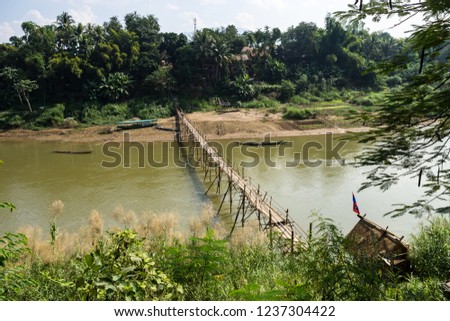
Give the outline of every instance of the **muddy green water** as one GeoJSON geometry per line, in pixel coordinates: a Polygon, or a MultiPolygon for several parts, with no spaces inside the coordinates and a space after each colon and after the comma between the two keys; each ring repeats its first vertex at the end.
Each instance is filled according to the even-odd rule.
{"type": "MultiPolygon", "coordinates": [[[[2,210],[0,214],[0,232],[13,231],[24,225],[37,225],[47,230],[49,219],[49,208],[52,200],[61,200],[65,203],[64,211],[58,222],[61,227],[70,230],[75,230],[86,224],[91,210],[95,209],[102,213],[107,227],[117,225],[113,217],[113,212],[117,205],[137,213],[172,213],[177,215],[180,229],[186,228],[190,218],[199,214],[204,206],[212,203],[216,208],[219,202],[217,197],[212,198],[204,195],[206,185],[198,172],[177,166],[174,160],[179,158],[177,148],[169,148],[163,158],[163,142],[144,147],[144,157],[138,158],[138,148],[132,148],[128,164],[127,159],[117,167],[107,168],[101,166],[102,161],[113,162],[116,158],[102,154],[102,144],[83,145],[54,142],[0,142],[0,157],[5,163],[0,168],[0,200],[14,203],[18,209],[12,213],[2,210]],[[77,150],[92,149],[93,153],[84,155],[56,154],[53,150],[77,150]],[[156,161],[167,160],[167,166],[155,168],[147,163],[150,158],[156,161]],[[142,160],[146,163],[144,169],[138,166],[142,160]]],[[[383,217],[384,213],[392,209],[391,204],[409,202],[418,198],[421,192],[414,181],[404,180],[385,193],[372,189],[357,193],[358,188],[364,180],[364,169],[341,165],[335,161],[330,164],[313,167],[302,164],[292,167],[286,166],[287,162],[295,160],[294,153],[301,152],[305,143],[313,141],[325,145],[325,136],[310,136],[284,139],[293,143],[282,150],[276,148],[246,147],[244,152],[237,147],[227,154],[233,156],[233,162],[260,160],[255,164],[245,168],[244,174],[251,177],[253,183],[258,184],[272,195],[275,200],[289,210],[290,215],[306,229],[311,220],[310,215],[314,211],[335,220],[346,233],[358,221],[352,211],[351,193],[355,192],[360,210],[372,220],[398,234],[407,236],[418,229],[419,220],[409,215],[395,219],[383,217]],[[264,160],[270,159],[274,164],[264,160]]],[[[340,152],[348,165],[362,147],[348,142],[340,152]]],[[[320,161],[326,159],[326,154],[314,146],[310,151],[310,161],[320,161]]],[[[122,148],[109,148],[115,153],[123,153],[122,148]]],[[[229,141],[222,141],[223,146],[229,141]]]]}

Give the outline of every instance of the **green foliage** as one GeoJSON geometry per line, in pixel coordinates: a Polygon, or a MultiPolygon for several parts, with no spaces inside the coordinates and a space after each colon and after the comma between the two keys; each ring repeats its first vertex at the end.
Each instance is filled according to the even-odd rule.
{"type": "Polygon", "coordinates": [[[141,100],[134,100],[129,102],[128,107],[130,112],[132,116],[138,117],[141,119],[153,119],[164,118],[172,116],[173,112],[171,104],[168,104],[164,102],[160,103],[147,99],[143,99],[141,100]]]}
{"type": "Polygon", "coordinates": [[[61,125],[64,121],[64,114],[65,106],[62,104],[58,104],[54,106],[46,109],[33,121],[33,125],[37,126],[38,127],[48,127],[61,125]]]}
{"type": "Polygon", "coordinates": [[[0,208],[5,209],[9,209],[11,212],[16,209],[14,205],[12,203],[4,202],[0,202],[0,208]]]}
{"type": "Polygon", "coordinates": [[[436,217],[431,220],[429,224],[422,226],[420,232],[415,236],[413,238],[411,250],[411,259],[414,267],[421,276],[440,279],[440,280],[444,281],[450,271],[450,219],[443,217],[436,217]]]}
{"type": "Polygon", "coordinates": [[[396,216],[410,213],[418,216],[434,213],[450,213],[448,203],[450,195],[450,174],[445,165],[450,161],[448,150],[448,142],[450,138],[449,114],[450,98],[450,57],[448,37],[448,24],[449,18],[448,3],[444,1],[424,1],[411,5],[406,1],[397,1],[389,8],[382,2],[372,1],[360,7],[353,7],[349,11],[337,13],[341,19],[355,23],[371,17],[378,21],[384,17],[398,16],[404,22],[415,16],[424,16],[423,22],[414,26],[404,48],[379,64],[371,70],[385,77],[391,77],[396,74],[404,76],[401,87],[388,93],[381,109],[372,115],[372,122],[378,129],[359,138],[364,142],[376,142],[361,155],[361,164],[373,166],[367,176],[367,180],[360,188],[377,187],[383,190],[388,189],[402,177],[408,176],[417,178],[420,183],[424,173],[423,196],[412,204],[400,205],[388,214],[396,216]],[[441,10],[444,6],[448,10],[441,10]]]}
{"type": "Polygon", "coordinates": [[[100,106],[97,104],[85,104],[81,118],[82,121],[88,124],[101,125],[114,123],[118,121],[122,121],[130,116],[128,107],[126,103],[122,103],[118,104],[108,104],[100,106]]]}
{"type": "Polygon", "coordinates": [[[242,103],[242,107],[247,108],[274,108],[279,106],[280,104],[277,100],[271,99],[267,97],[263,96],[261,97],[260,95],[259,99],[255,99],[251,101],[242,103]]]}
{"type": "Polygon", "coordinates": [[[289,107],[283,115],[284,120],[285,119],[294,120],[299,120],[312,119],[316,117],[316,114],[308,109],[302,109],[293,107],[289,107]]]}
{"type": "Polygon", "coordinates": [[[227,242],[223,240],[216,239],[212,230],[208,230],[207,234],[204,238],[192,237],[188,245],[177,245],[167,250],[165,266],[168,272],[173,278],[177,282],[183,286],[185,293],[184,300],[208,300],[223,299],[220,287],[220,280],[224,278],[229,269],[229,260],[227,242]]]}
{"type": "Polygon", "coordinates": [[[155,93],[162,96],[168,96],[172,93],[175,88],[176,82],[172,74],[172,68],[171,64],[166,66],[159,66],[158,68],[145,78],[145,83],[149,88],[151,90],[155,93]]]}
{"type": "Polygon", "coordinates": [[[13,261],[18,259],[24,252],[28,251],[27,247],[27,240],[26,236],[22,234],[17,234],[7,233],[0,238],[0,267],[5,267],[7,261],[13,261]]]}
{"type": "Polygon", "coordinates": [[[422,279],[412,276],[405,282],[400,282],[397,286],[393,287],[389,287],[386,291],[385,297],[383,299],[387,301],[393,300],[398,301],[443,301],[445,300],[441,286],[441,282],[434,279],[422,279]]]}
{"type": "MultiPolygon", "coordinates": [[[[285,102],[289,101],[296,93],[309,91],[312,97],[303,97],[311,101],[320,100],[330,101],[337,98],[331,92],[338,88],[376,88],[380,86],[395,86],[403,82],[414,66],[408,65],[404,70],[383,76],[377,75],[370,69],[376,61],[386,61],[402,51],[410,52],[404,41],[392,38],[386,33],[371,33],[361,25],[342,23],[331,17],[327,17],[324,30],[311,23],[302,23],[283,32],[276,28],[267,28],[242,34],[233,26],[215,29],[205,28],[196,32],[192,40],[188,40],[185,35],[161,32],[157,18],[151,15],[142,16],[136,12],[125,15],[125,27],[116,16],[101,25],[75,23],[73,18],[67,11],[57,16],[55,24],[40,26],[33,22],[22,23],[23,36],[12,37],[10,42],[0,45],[0,65],[4,66],[0,74],[0,94],[2,109],[11,108],[23,110],[21,105],[28,106],[29,113],[33,113],[32,104],[49,105],[62,101],[67,107],[66,114],[81,120],[85,118],[91,123],[104,123],[101,108],[90,109],[80,108],[88,102],[116,103],[130,97],[134,99],[159,98],[171,97],[175,93],[204,102],[213,97],[226,97],[230,100],[246,102],[262,95],[285,102]]],[[[48,125],[32,125],[34,116],[26,117],[21,114],[7,120],[0,119],[0,125],[4,128],[27,127],[34,128],[48,125]]],[[[152,115],[151,110],[140,112],[141,115],[152,115]]],[[[212,106],[202,105],[200,109],[208,109],[212,106]]]]}
{"type": "Polygon", "coordinates": [[[233,299],[244,301],[309,301],[311,298],[303,284],[291,286],[283,283],[279,281],[275,290],[264,291],[261,285],[257,284],[250,284],[246,285],[243,289],[236,290],[231,292],[230,294],[233,299]]]}
{"type": "Polygon", "coordinates": [[[17,296],[21,296],[28,287],[32,286],[36,286],[36,283],[26,275],[26,271],[25,267],[17,263],[21,256],[28,252],[26,235],[18,234],[6,233],[4,236],[0,237],[0,300],[9,300],[13,299],[17,296]]]}
{"type": "Polygon", "coordinates": [[[289,101],[291,102],[289,103],[300,105],[310,105],[311,103],[311,101],[306,98],[302,96],[296,95],[298,96],[293,96],[289,101]]]}
{"type": "Polygon", "coordinates": [[[298,264],[298,268],[305,281],[305,285],[308,292],[312,296],[313,300],[377,300],[382,298],[383,292],[383,285],[390,279],[382,273],[383,263],[379,260],[364,256],[364,255],[356,257],[347,252],[347,242],[342,233],[331,220],[318,217],[315,230],[315,235],[309,239],[305,247],[299,250],[298,264]]]}
{"type": "Polygon", "coordinates": [[[254,98],[256,93],[252,83],[253,80],[250,78],[249,74],[244,74],[237,77],[236,76],[236,80],[230,83],[231,87],[231,91],[233,95],[235,95],[237,99],[244,101],[246,101],[250,100],[254,98]]]}
{"type": "Polygon", "coordinates": [[[17,114],[14,114],[8,119],[7,123],[7,127],[10,128],[16,128],[25,127],[25,121],[21,116],[17,114]]]}
{"type": "Polygon", "coordinates": [[[282,82],[281,80],[280,96],[281,97],[279,97],[281,101],[285,102],[287,101],[295,95],[296,89],[295,84],[292,82],[288,80],[283,80],[282,82]]]}
{"type": "Polygon", "coordinates": [[[123,98],[126,98],[129,94],[128,90],[132,83],[130,79],[126,74],[120,72],[116,72],[108,75],[108,77],[102,79],[101,83],[98,88],[98,92],[100,96],[109,102],[116,102],[123,98]]]}
{"type": "Polygon", "coordinates": [[[143,247],[143,243],[139,238],[136,233],[130,230],[126,230],[112,235],[110,244],[101,243],[96,247],[95,251],[88,254],[81,260],[77,263],[76,290],[79,299],[86,300],[161,300],[173,299],[183,293],[182,288],[168,278],[166,274],[156,268],[155,263],[148,255],[143,247]]]}

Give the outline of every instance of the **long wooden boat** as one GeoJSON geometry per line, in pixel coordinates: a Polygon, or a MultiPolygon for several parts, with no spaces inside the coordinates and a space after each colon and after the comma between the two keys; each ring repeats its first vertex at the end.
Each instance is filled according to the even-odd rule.
{"type": "Polygon", "coordinates": [[[155,126],[157,123],[157,119],[148,119],[144,120],[132,120],[117,122],[116,124],[118,129],[127,129],[142,128],[155,126]]]}
{"type": "Polygon", "coordinates": [[[53,153],[66,154],[89,154],[93,152],[92,150],[80,151],[61,150],[54,150],[53,153]]]}
{"type": "Polygon", "coordinates": [[[259,142],[255,141],[239,142],[239,145],[250,146],[260,147],[261,146],[275,146],[280,145],[286,143],[282,140],[278,141],[261,141],[259,142]]]}
{"type": "Polygon", "coordinates": [[[158,125],[154,127],[156,128],[155,129],[163,131],[176,131],[176,129],[172,128],[163,127],[158,125]]]}

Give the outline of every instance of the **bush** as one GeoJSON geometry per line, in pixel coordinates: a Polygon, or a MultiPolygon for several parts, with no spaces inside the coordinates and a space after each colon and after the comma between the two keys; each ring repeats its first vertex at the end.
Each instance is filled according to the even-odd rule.
{"type": "Polygon", "coordinates": [[[450,221],[448,218],[440,217],[435,217],[430,223],[430,225],[424,226],[420,230],[419,234],[413,237],[411,252],[411,260],[414,268],[421,276],[438,278],[442,280],[445,280],[447,274],[450,270],[450,221]]]}
{"type": "Polygon", "coordinates": [[[312,119],[316,117],[315,113],[307,109],[302,109],[289,107],[286,111],[283,116],[284,119],[293,120],[299,120],[312,119]]]}
{"type": "Polygon", "coordinates": [[[214,106],[207,101],[203,99],[195,98],[181,98],[180,100],[179,98],[179,103],[182,109],[187,112],[200,111],[210,111],[215,109],[215,106],[214,106]]]}
{"type": "Polygon", "coordinates": [[[300,105],[307,105],[311,104],[311,101],[301,96],[297,95],[295,96],[294,96],[290,99],[290,103],[300,105]]]}
{"type": "Polygon", "coordinates": [[[262,96],[261,99],[257,100],[256,99],[249,102],[245,102],[241,105],[245,108],[273,108],[279,106],[279,102],[275,100],[271,99],[267,97],[262,96]]]}
{"type": "Polygon", "coordinates": [[[142,101],[134,101],[130,102],[128,106],[132,116],[138,117],[141,119],[145,119],[164,118],[169,117],[173,114],[171,105],[165,105],[159,104],[154,101],[140,100],[142,101]]]}
{"type": "Polygon", "coordinates": [[[411,277],[405,282],[400,283],[395,286],[388,288],[383,299],[385,300],[408,301],[442,301],[446,298],[444,298],[442,290],[440,286],[440,282],[433,279],[428,279],[422,280],[415,277],[411,277]]]}
{"type": "Polygon", "coordinates": [[[19,115],[14,113],[8,112],[3,112],[1,113],[0,114],[0,128],[3,129],[7,129],[24,127],[26,123],[26,121],[19,115]]]}
{"type": "Polygon", "coordinates": [[[130,230],[125,230],[113,235],[109,244],[99,243],[94,251],[86,255],[83,260],[79,260],[76,279],[76,291],[80,299],[85,300],[164,300],[175,298],[182,293],[182,288],[173,282],[162,272],[154,267],[155,263],[148,255],[144,249],[144,243],[139,238],[136,233],[130,230]]]}
{"type": "Polygon", "coordinates": [[[281,83],[280,96],[280,100],[284,102],[288,101],[289,99],[295,95],[296,89],[295,84],[292,82],[288,80],[283,80],[281,83]]]}
{"type": "Polygon", "coordinates": [[[65,106],[62,104],[58,104],[53,107],[46,109],[33,121],[33,125],[39,127],[51,127],[61,125],[64,121],[64,114],[65,106]]]}
{"type": "Polygon", "coordinates": [[[85,106],[82,115],[82,122],[89,124],[98,125],[102,125],[109,124],[129,118],[128,108],[126,103],[122,103],[120,104],[107,104],[101,107],[95,104],[85,106]]]}
{"type": "Polygon", "coordinates": [[[364,256],[353,256],[346,249],[350,241],[346,239],[342,233],[335,224],[331,220],[318,217],[315,225],[316,227],[314,235],[309,239],[307,245],[299,251],[298,260],[298,266],[299,272],[305,281],[307,293],[312,294],[312,300],[377,300],[382,296],[385,282],[381,271],[383,264],[380,260],[364,256]]]}

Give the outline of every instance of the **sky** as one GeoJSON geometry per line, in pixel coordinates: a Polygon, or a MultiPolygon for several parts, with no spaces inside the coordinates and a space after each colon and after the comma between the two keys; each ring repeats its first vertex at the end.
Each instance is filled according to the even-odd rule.
{"type": "MultiPolygon", "coordinates": [[[[256,30],[266,26],[279,28],[284,31],[291,26],[295,26],[302,22],[313,22],[320,27],[324,27],[324,21],[327,14],[348,9],[347,5],[354,2],[353,0],[183,0],[158,1],[154,0],[0,0],[0,43],[7,42],[12,35],[19,36],[23,34],[20,26],[23,21],[32,21],[40,25],[52,24],[58,15],[65,11],[71,15],[76,22],[101,24],[116,15],[122,22],[124,15],[135,11],[141,15],[153,15],[158,19],[162,32],[191,33],[194,27],[193,19],[197,19],[197,29],[224,27],[232,24],[241,30],[256,30]]],[[[389,28],[396,24],[397,20],[389,20],[389,21],[377,24],[370,21],[365,25],[372,31],[380,30],[389,32],[396,37],[403,37],[408,35],[403,33],[411,26],[401,26],[393,29],[389,28]]]]}

